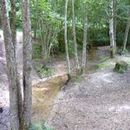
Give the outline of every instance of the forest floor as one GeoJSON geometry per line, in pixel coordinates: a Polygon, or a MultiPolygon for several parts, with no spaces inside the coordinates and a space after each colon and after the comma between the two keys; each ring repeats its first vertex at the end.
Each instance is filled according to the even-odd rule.
{"type": "MultiPolygon", "coordinates": [[[[120,60],[124,60],[130,64],[130,57],[129,55],[125,56],[116,56],[116,58],[112,59],[100,57],[102,55],[95,54],[97,55],[95,56],[99,56],[101,60],[96,60],[93,65],[94,66],[95,62],[97,67],[98,65],[98,69],[91,69],[94,71],[88,71],[88,73],[83,75],[82,76],[77,78],[76,82],[71,82],[62,89],[59,93],[56,99],[55,98],[54,106],[49,116],[46,125],[50,126],[56,130],[107,130],[130,130],[130,77],[130,69],[126,72],[124,74],[120,74],[113,71],[116,62],[120,60]]],[[[100,51],[101,47],[100,49],[97,49],[100,51]]],[[[93,68],[95,67],[90,66],[93,68]]]]}
{"type": "MultiPolygon", "coordinates": [[[[47,126],[54,128],[54,130],[130,130],[130,73],[130,69],[126,72],[124,74],[120,74],[113,71],[114,66],[116,61],[123,60],[130,63],[130,59],[129,55],[125,56],[117,56],[112,60],[108,58],[109,54],[108,47],[99,47],[89,52],[88,58],[87,69],[86,74],[79,76],[74,80],[70,82],[66,85],[63,84],[67,81],[66,73],[66,67],[64,59],[58,57],[53,59],[50,66],[56,70],[51,77],[42,79],[38,77],[34,68],[32,72],[33,86],[33,111],[32,116],[34,122],[39,121],[47,120],[46,123],[47,126]]],[[[0,130],[8,130],[9,122],[9,103],[8,82],[6,74],[6,63],[5,59],[4,48],[2,39],[0,39],[0,105],[3,109],[3,111],[0,115],[0,130]]],[[[21,34],[18,34],[19,39],[19,43],[17,47],[17,57],[18,67],[20,71],[22,68],[22,53],[21,34]]],[[[72,69],[74,69],[75,64],[73,60],[71,60],[72,69]]],[[[23,76],[22,75],[21,71],[18,72],[23,76]]]]}
{"type": "Polygon", "coordinates": [[[66,86],[64,86],[63,90],[60,92],[55,100],[53,109],[50,114],[47,122],[48,126],[52,126],[55,130],[130,130],[130,77],[130,70],[127,72],[123,74],[114,73],[112,68],[108,69],[98,70],[98,71],[90,74],[86,74],[82,76],[79,81],[70,83],[66,86]]]}

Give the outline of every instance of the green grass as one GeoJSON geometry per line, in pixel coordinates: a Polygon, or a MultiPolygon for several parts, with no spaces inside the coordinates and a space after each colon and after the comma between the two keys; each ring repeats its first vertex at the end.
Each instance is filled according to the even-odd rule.
{"type": "Polygon", "coordinates": [[[45,125],[45,123],[38,122],[40,123],[36,123],[32,124],[29,130],[55,130],[51,128],[49,128],[49,127],[45,125]]]}
{"type": "Polygon", "coordinates": [[[102,69],[110,66],[111,65],[107,62],[103,62],[105,63],[101,63],[97,64],[97,67],[100,69],[102,69]]]}
{"type": "Polygon", "coordinates": [[[100,62],[104,62],[110,59],[110,57],[104,57],[106,58],[102,58],[100,61],[100,62]]]}
{"type": "Polygon", "coordinates": [[[101,59],[99,64],[97,64],[97,68],[101,69],[111,66],[110,62],[110,58],[108,57],[104,57],[106,58],[101,59]]]}

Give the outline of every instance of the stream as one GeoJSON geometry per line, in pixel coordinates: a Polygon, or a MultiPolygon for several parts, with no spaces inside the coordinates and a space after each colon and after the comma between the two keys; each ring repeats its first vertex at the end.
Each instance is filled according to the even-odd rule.
{"type": "MultiPolygon", "coordinates": [[[[54,62],[52,68],[55,69],[54,76],[44,81],[40,81],[40,82],[33,85],[32,93],[33,95],[33,107],[32,118],[34,122],[38,121],[42,121],[47,119],[48,115],[49,115],[51,110],[53,107],[54,100],[57,95],[68,79],[66,72],[65,61],[60,61],[56,60],[55,64],[54,62]]],[[[109,50],[108,52],[109,47],[94,47],[88,52],[87,61],[87,73],[92,73],[96,72],[97,67],[96,66],[100,61],[101,60],[106,57],[109,56],[109,50]]],[[[71,66],[74,66],[75,64],[73,58],[71,61],[71,66]]]]}

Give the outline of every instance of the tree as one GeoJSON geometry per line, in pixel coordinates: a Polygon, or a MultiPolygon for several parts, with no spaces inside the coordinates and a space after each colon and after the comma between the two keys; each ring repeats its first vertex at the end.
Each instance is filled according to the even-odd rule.
{"type": "Polygon", "coordinates": [[[112,59],[114,57],[116,50],[115,37],[115,31],[116,33],[115,28],[114,22],[115,23],[114,19],[115,15],[115,8],[113,7],[115,7],[114,3],[115,5],[115,0],[110,0],[109,3],[110,1],[109,6],[109,29],[110,43],[110,51],[111,55],[110,55],[112,59]]]}
{"type": "Polygon", "coordinates": [[[86,6],[84,3],[84,19],[83,23],[84,21],[83,26],[83,44],[82,57],[82,68],[83,74],[85,72],[86,62],[86,50],[87,42],[87,38],[88,24],[88,18],[86,10],[87,12],[86,7],[86,6]]]}
{"type": "Polygon", "coordinates": [[[130,8],[128,12],[129,13],[129,17],[128,18],[126,27],[124,36],[123,47],[123,51],[127,50],[126,49],[126,48],[128,37],[130,26],[130,8]]]}
{"type": "Polygon", "coordinates": [[[2,21],[4,36],[5,48],[6,52],[7,68],[7,74],[9,82],[9,86],[10,112],[10,126],[11,130],[28,130],[30,126],[31,120],[32,94],[31,96],[32,91],[31,82],[31,75],[30,77],[31,71],[31,62],[32,56],[31,51],[32,53],[31,36],[31,28],[30,15],[29,4],[29,0],[23,0],[23,44],[23,88],[23,100],[22,102],[21,89],[19,78],[16,61],[15,52],[15,45],[13,42],[13,36],[10,27],[10,22],[8,18],[7,5],[6,0],[2,0],[1,3],[2,21]]]}
{"type": "Polygon", "coordinates": [[[20,85],[19,80],[17,74],[18,74],[17,71],[17,67],[16,62],[14,45],[12,41],[13,41],[12,38],[11,31],[9,23],[9,20],[7,15],[7,11],[6,8],[7,10],[6,4],[7,6],[6,0],[2,0],[1,3],[2,21],[4,36],[5,48],[6,52],[7,68],[7,74],[9,82],[9,93],[10,99],[9,97],[10,101],[10,124],[11,130],[19,130],[20,125],[19,122],[20,124],[21,107],[22,97],[21,99],[21,94],[19,93],[20,89],[20,85]]]}
{"type": "Polygon", "coordinates": [[[74,7],[75,3],[75,0],[72,0],[72,22],[73,26],[72,24],[73,28],[73,35],[74,47],[75,53],[73,54],[75,54],[76,68],[77,69],[81,68],[79,66],[78,53],[77,46],[76,33],[76,27],[75,14],[75,5],[74,7]]]}
{"type": "MultiPolygon", "coordinates": [[[[10,18],[10,24],[12,35],[12,39],[14,46],[15,51],[16,49],[16,6],[15,5],[16,1],[14,0],[10,0],[11,5],[10,18]]],[[[16,55],[16,50],[15,53],[16,55]]]]}
{"type": "Polygon", "coordinates": [[[30,13],[29,4],[29,0],[24,0],[22,1],[23,3],[23,120],[22,129],[24,130],[28,130],[30,126],[31,122],[31,116],[32,100],[32,94],[31,77],[31,68],[32,52],[32,47],[31,36],[32,38],[31,29],[30,13]]]}
{"type": "Polygon", "coordinates": [[[44,63],[48,62],[49,59],[51,54],[55,51],[55,49],[57,46],[58,42],[57,38],[58,33],[62,30],[61,25],[61,20],[59,14],[53,10],[54,6],[52,6],[52,2],[54,5],[54,2],[53,1],[39,0],[32,0],[31,3],[31,9],[32,13],[31,14],[32,24],[32,28],[34,31],[34,36],[40,44],[39,44],[41,47],[41,56],[43,60],[44,63]]]}
{"type": "Polygon", "coordinates": [[[67,38],[67,10],[68,4],[68,0],[66,0],[65,3],[65,10],[64,23],[65,23],[64,28],[64,34],[65,46],[66,54],[67,66],[68,74],[70,74],[70,62],[68,49],[68,45],[67,41],[68,43],[67,38]]]}

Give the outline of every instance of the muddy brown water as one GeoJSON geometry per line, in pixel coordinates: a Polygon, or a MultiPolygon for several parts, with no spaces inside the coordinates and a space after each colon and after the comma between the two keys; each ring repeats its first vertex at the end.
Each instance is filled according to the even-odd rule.
{"type": "Polygon", "coordinates": [[[32,90],[33,99],[33,103],[32,106],[33,104],[32,120],[35,122],[46,120],[46,119],[48,116],[54,104],[53,103],[54,100],[56,96],[61,89],[61,88],[65,83],[68,79],[67,75],[62,75],[60,76],[56,76],[48,80],[39,82],[38,84],[34,84],[32,90]]]}

